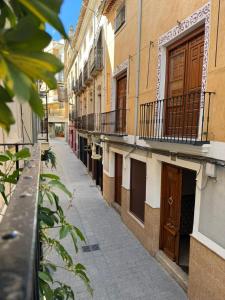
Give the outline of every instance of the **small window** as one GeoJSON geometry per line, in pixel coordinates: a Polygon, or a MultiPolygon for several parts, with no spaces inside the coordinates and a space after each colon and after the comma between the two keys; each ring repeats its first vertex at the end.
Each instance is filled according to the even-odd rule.
{"type": "Polygon", "coordinates": [[[125,4],[124,4],[118,9],[117,14],[115,20],[114,30],[115,34],[122,26],[125,22],[125,4]]]}

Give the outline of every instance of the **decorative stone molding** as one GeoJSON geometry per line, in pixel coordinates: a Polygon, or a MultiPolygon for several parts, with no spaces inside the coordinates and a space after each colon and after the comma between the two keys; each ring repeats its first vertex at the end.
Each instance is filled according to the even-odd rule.
{"type": "Polygon", "coordinates": [[[205,30],[204,53],[203,61],[202,82],[202,91],[205,91],[206,87],[208,59],[209,37],[210,15],[211,10],[210,1],[208,3],[193,13],[193,14],[182,21],[176,26],[164,34],[159,38],[158,44],[159,48],[158,53],[157,79],[157,99],[159,99],[161,95],[160,94],[162,84],[162,80],[165,80],[165,75],[163,79],[162,72],[163,48],[164,48],[182,36],[187,32],[191,31],[192,27],[194,29],[198,24],[205,23],[205,30]]]}
{"type": "Polygon", "coordinates": [[[113,77],[115,77],[119,75],[119,74],[127,69],[129,64],[129,60],[128,59],[126,60],[122,63],[121,64],[116,66],[114,69],[113,73],[113,77]]]}

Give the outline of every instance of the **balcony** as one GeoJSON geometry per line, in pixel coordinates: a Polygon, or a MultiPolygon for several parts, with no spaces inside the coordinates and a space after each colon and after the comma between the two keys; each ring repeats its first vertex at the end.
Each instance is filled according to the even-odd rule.
{"type": "Polygon", "coordinates": [[[91,83],[92,79],[90,73],[89,62],[87,61],[84,66],[84,68],[83,72],[84,76],[83,81],[84,79],[84,84],[87,86],[91,83]]]}
{"type": "Polygon", "coordinates": [[[75,94],[77,94],[79,89],[79,84],[78,80],[73,80],[72,83],[72,90],[73,90],[75,94]]]}
{"type": "Polygon", "coordinates": [[[90,74],[93,76],[97,76],[97,75],[103,68],[103,48],[102,48],[94,47],[96,48],[92,48],[90,55],[89,62],[90,60],[90,74]]]}
{"type": "Polygon", "coordinates": [[[77,117],[77,113],[75,107],[75,105],[72,105],[71,110],[69,114],[69,121],[76,121],[77,117]]]}
{"type": "Polygon", "coordinates": [[[83,80],[83,73],[81,72],[79,76],[79,82],[78,87],[79,93],[83,91],[84,91],[85,87],[83,80]]]}
{"type": "Polygon", "coordinates": [[[113,135],[117,135],[122,136],[127,135],[126,124],[126,109],[118,109],[113,111],[102,113],[100,119],[99,117],[100,127],[100,132],[104,134],[113,135]]]}
{"type": "Polygon", "coordinates": [[[87,115],[84,115],[77,118],[77,123],[76,125],[77,129],[85,131],[87,131],[87,115]]]}
{"type": "Polygon", "coordinates": [[[213,92],[193,92],[191,93],[155,101],[140,105],[140,126],[139,135],[140,139],[164,142],[179,143],[198,145],[209,143],[208,132],[210,117],[210,105],[213,92]]]}

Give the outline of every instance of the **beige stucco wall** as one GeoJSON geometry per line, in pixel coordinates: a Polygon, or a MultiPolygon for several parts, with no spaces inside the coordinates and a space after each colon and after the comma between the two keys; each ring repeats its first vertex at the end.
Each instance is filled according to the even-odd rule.
{"type": "Polygon", "coordinates": [[[189,283],[188,292],[189,299],[194,300],[225,300],[225,261],[195,239],[191,237],[190,258],[189,283]]]}
{"type": "MultiPolygon", "coordinates": [[[[204,0],[194,0],[156,1],[143,0],[142,5],[142,11],[141,52],[140,59],[141,63],[140,80],[140,103],[143,103],[156,100],[157,75],[158,53],[158,42],[161,35],[162,35],[177,25],[177,21],[181,21],[188,17],[208,2],[204,0]],[[149,47],[151,40],[154,44],[149,47]]],[[[128,106],[129,112],[127,120],[128,124],[128,134],[134,134],[134,107],[136,78],[137,38],[138,26],[137,22],[138,0],[126,0],[126,23],[114,36],[113,27],[116,11],[122,1],[118,0],[107,15],[108,23],[106,38],[106,44],[107,48],[106,55],[107,63],[106,67],[107,79],[107,93],[105,109],[109,111],[112,106],[112,75],[115,68],[129,58],[128,91],[128,106]]],[[[211,5],[210,30],[207,81],[207,86],[206,90],[216,92],[216,95],[212,98],[210,114],[209,135],[210,140],[225,141],[225,124],[224,120],[225,108],[225,104],[223,100],[225,96],[225,91],[221,82],[225,81],[225,57],[223,54],[225,50],[225,41],[223,37],[225,33],[225,2],[221,2],[217,57],[217,64],[215,67],[215,58],[216,44],[218,13],[218,1],[212,0],[211,5]]]]}

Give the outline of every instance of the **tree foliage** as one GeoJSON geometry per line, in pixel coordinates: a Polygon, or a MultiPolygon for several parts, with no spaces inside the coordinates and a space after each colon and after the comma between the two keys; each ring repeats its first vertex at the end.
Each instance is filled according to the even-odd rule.
{"type": "Polygon", "coordinates": [[[9,131],[10,127],[15,121],[11,110],[8,104],[14,101],[28,102],[35,113],[42,118],[43,114],[43,106],[37,90],[37,81],[40,80],[44,81],[50,89],[55,89],[57,84],[55,78],[55,74],[59,72],[63,67],[60,61],[54,56],[43,51],[46,46],[50,43],[51,37],[45,30],[46,23],[50,23],[65,39],[67,36],[59,16],[62,0],[1,0],[0,3],[0,126],[9,131]]]}

